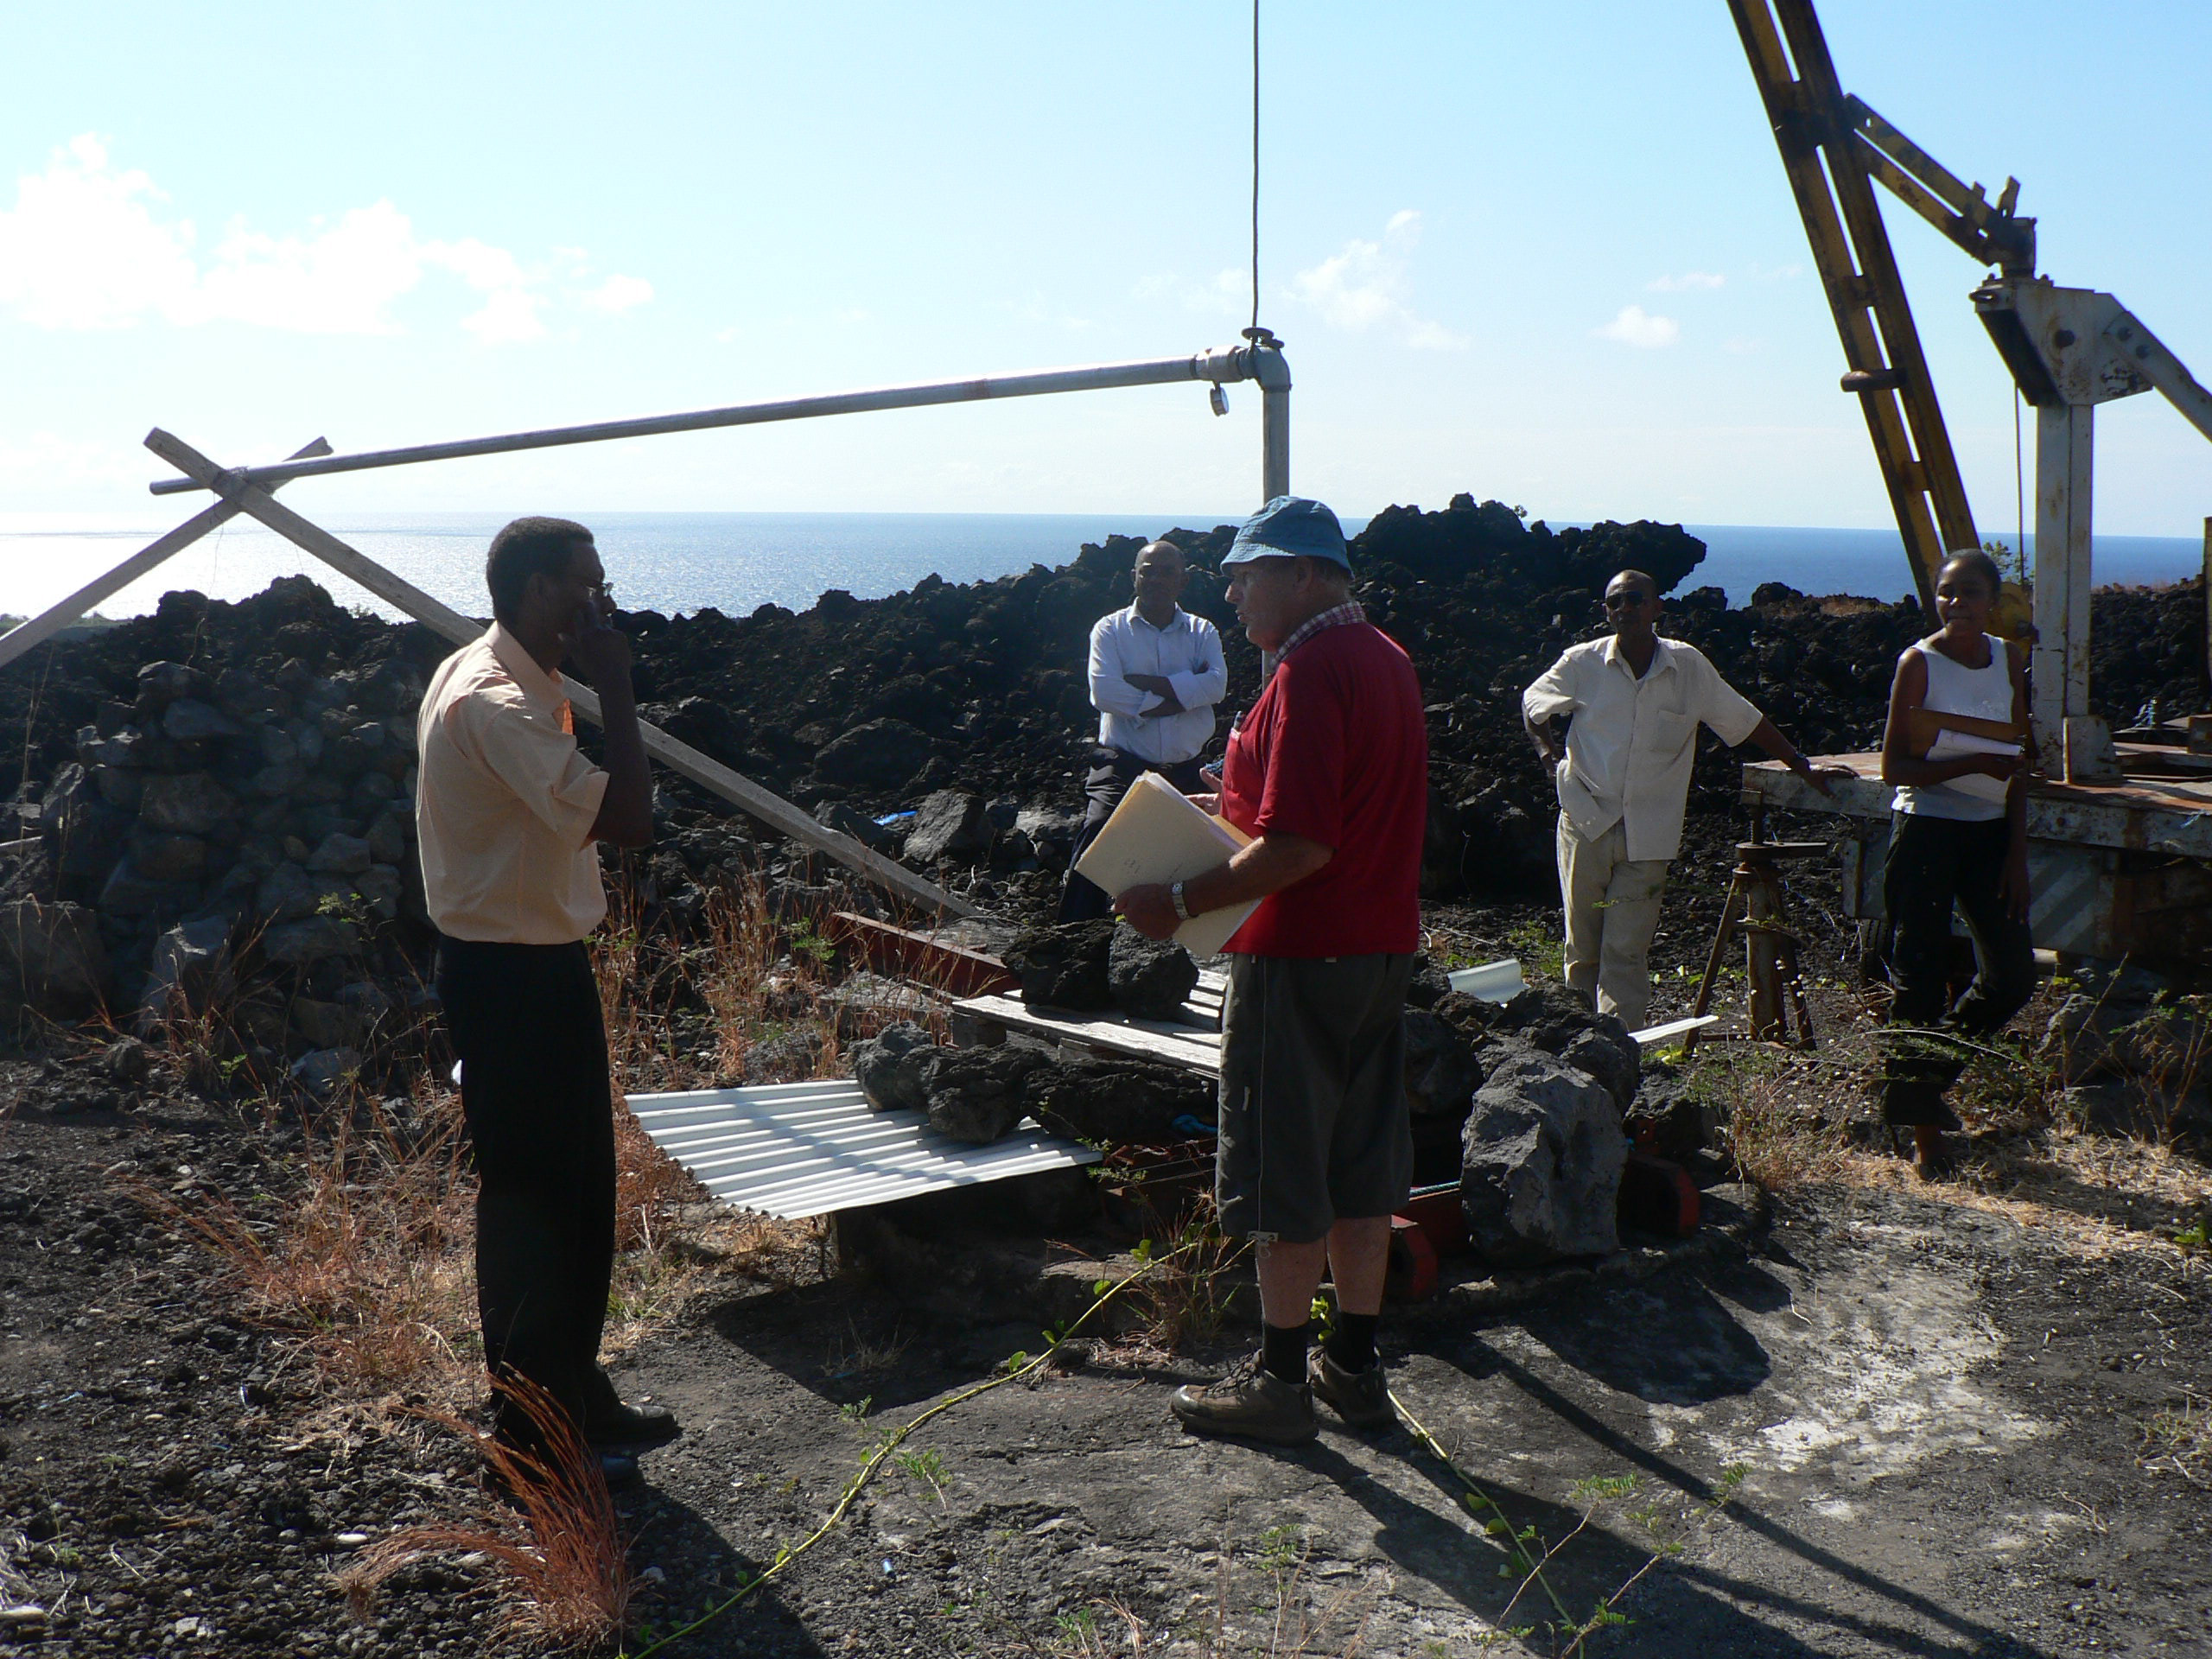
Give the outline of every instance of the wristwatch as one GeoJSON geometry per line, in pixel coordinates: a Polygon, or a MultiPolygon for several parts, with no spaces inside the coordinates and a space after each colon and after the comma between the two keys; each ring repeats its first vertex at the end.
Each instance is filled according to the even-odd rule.
{"type": "Polygon", "coordinates": [[[1173,910],[1178,918],[1185,921],[1192,919],[1192,912],[1187,908],[1185,894],[1185,882],[1179,880],[1172,884],[1169,890],[1173,910]]]}

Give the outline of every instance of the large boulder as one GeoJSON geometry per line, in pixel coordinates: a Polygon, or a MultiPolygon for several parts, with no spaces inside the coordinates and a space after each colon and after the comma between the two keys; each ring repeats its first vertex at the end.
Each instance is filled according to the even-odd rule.
{"type": "MultiPolygon", "coordinates": [[[[1597,1079],[1612,1096],[1618,1110],[1625,1111],[1634,1100],[1641,1067],[1641,1052],[1624,1024],[1615,1015],[1599,1013],[1562,984],[1545,982],[1528,987],[1503,1006],[1487,1014],[1491,1030],[1510,1034],[1535,1048],[1563,1058],[1569,1065],[1597,1079]]],[[[1439,1006],[1439,1014],[1466,1014],[1456,995],[1439,1006]]]]}
{"type": "Polygon", "coordinates": [[[1499,1265],[1526,1266],[1564,1258],[1608,1255],[1618,1247],[1617,1215],[1620,1182],[1629,1148],[1612,1094],[1587,1075],[1529,1046],[1516,1044],[1477,1093],[1463,1135],[1461,1198],[1472,1243],[1486,1259],[1499,1265]]]}
{"type": "Polygon", "coordinates": [[[1041,1052],[1008,1043],[999,1046],[942,1050],[928,1067],[925,1084],[927,1116],[932,1127],[950,1138],[976,1144],[994,1142],[1012,1129],[1026,1114],[1025,1086],[1031,1075],[1051,1063],[1041,1052]]]}
{"type": "Polygon", "coordinates": [[[993,835],[985,802],[980,797],[963,791],[947,789],[929,794],[919,803],[902,853],[907,862],[925,866],[941,857],[988,851],[993,835]]]}
{"type": "Polygon", "coordinates": [[[825,744],[814,756],[814,773],[822,782],[855,789],[881,791],[896,789],[912,777],[931,754],[927,734],[905,721],[885,718],[863,721],[825,744]]]}
{"type": "Polygon", "coordinates": [[[1024,931],[1015,935],[1001,952],[1001,958],[1018,978],[1024,1002],[1078,1012],[1102,1010],[1114,1006],[1109,976],[1110,956],[1117,923],[1112,917],[1024,931]]]}
{"type": "Polygon", "coordinates": [[[1190,1129],[1176,1128],[1177,1119],[1189,1117],[1211,1124],[1217,1111],[1215,1084],[1195,1073],[1138,1061],[1060,1061],[1033,1071],[1027,1080],[1027,1110],[1050,1132],[1097,1144],[1154,1146],[1192,1138],[1190,1129]]]}
{"type": "Polygon", "coordinates": [[[848,1055],[855,1079],[871,1106],[879,1110],[899,1109],[926,1111],[928,1104],[926,1085],[928,1071],[938,1051],[928,1032],[914,1023],[901,1021],[887,1027],[874,1037],[854,1045],[848,1055]]]}
{"type": "Polygon", "coordinates": [[[96,912],[73,903],[48,903],[28,897],[0,906],[0,1003],[18,1001],[41,1012],[70,1012],[92,1005],[100,996],[108,965],[96,912]]]}
{"type": "Polygon", "coordinates": [[[1115,1004],[1131,1016],[1158,1020],[1173,1020],[1198,982],[1198,970],[1189,953],[1171,939],[1156,942],[1128,925],[1117,925],[1112,932],[1108,960],[1108,988],[1115,1004]]]}

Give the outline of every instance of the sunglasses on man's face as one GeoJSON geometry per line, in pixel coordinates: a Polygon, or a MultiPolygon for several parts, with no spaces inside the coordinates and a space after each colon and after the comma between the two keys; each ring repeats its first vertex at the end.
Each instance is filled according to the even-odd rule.
{"type": "Polygon", "coordinates": [[[1649,596],[1638,589],[1607,594],[1603,601],[1607,610],[1641,607],[1649,602],[1649,596]]]}

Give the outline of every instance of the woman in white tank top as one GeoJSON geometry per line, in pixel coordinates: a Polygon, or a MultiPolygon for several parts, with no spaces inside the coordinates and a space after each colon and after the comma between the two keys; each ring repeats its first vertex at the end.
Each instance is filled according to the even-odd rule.
{"type": "MultiPolygon", "coordinates": [[[[2023,1007],[2034,989],[2025,836],[2024,741],[2029,728],[2023,651],[1985,631],[2002,582],[1995,563],[1984,553],[1955,554],[1938,572],[1935,605],[1942,627],[1900,654],[1882,750],[1884,780],[1897,785],[1885,882],[1885,907],[1894,931],[1890,964],[1895,994],[1889,1020],[1897,1027],[1981,1038],[1999,1029],[2023,1007]],[[1977,960],[1977,978],[1955,1006],[1947,1006],[1954,906],[1967,919],[1977,960]],[[1948,715],[2018,732],[2009,741],[1991,730],[1930,729],[1929,715],[1948,715]]],[[[1904,1039],[1889,1048],[1882,1094],[1885,1122],[1913,1131],[1915,1168],[1927,1179],[1942,1173],[1947,1160],[1942,1131],[1960,1126],[1942,1096],[1963,1067],[1963,1053],[1939,1039],[1904,1039]]]]}

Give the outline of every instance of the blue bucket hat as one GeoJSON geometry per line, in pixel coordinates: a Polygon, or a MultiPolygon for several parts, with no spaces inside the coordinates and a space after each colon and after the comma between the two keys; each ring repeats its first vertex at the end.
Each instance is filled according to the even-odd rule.
{"type": "Polygon", "coordinates": [[[1308,499],[1281,495],[1272,499],[1238,530],[1230,550],[1221,562],[1223,569],[1268,556],[1307,556],[1328,560],[1351,569],[1348,547],[1337,517],[1325,504],[1308,499]]]}

